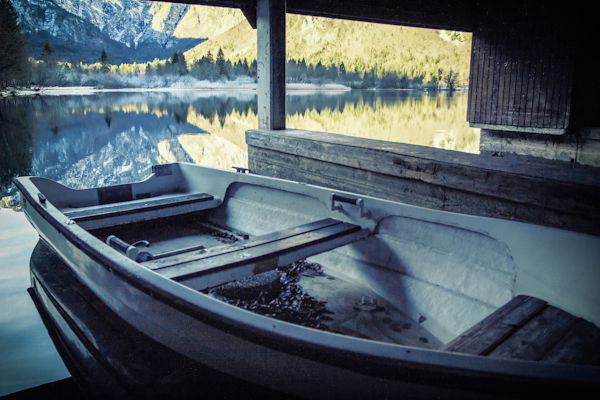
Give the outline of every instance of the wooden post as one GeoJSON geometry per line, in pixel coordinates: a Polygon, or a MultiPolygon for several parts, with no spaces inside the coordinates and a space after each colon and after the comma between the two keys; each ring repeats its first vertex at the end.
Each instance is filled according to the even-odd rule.
{"type": "Polygon", "coordinates": [[[286,0],[257,0],[257,30],[258,60],[257,67],[258,83],[257,87],[258,103],[258,128],[263,129],[276,130],[285,129],[285,91],[286,37],[286,0]]]}

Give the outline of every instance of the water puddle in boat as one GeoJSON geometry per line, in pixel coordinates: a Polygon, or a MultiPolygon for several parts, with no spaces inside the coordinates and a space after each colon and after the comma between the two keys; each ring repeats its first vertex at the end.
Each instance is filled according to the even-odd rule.
{"type": "Polygon", "coordinates": [[[304,326],[356,337],[386,342],[433,349],[441,348],[442,343],[413,319],[387,301],[366,288],[358,286],[323,272],[323,267],[318,264],[301,260],[292,264],[281,267],[271,271],[202,291],[221,300],[259,314],[304,326]]]}

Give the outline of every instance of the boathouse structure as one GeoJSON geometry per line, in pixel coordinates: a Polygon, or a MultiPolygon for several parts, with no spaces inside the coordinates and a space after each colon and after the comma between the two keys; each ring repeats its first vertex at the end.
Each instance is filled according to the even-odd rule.
{"type": "Polygon", "coordinates": [[[596,48],[592,23],[587,23],[591,10],[559,2],[459,0],[175,0],[175,2],[240,8],[257,32],[258,48],[258,128],[246,132],[250,170],[255,173],[341,189],[421,206],[456,212],[531,222],[600,235],[600,100],[600,77],[589,58],[596,48]],[[344,136],[334,133],[287,129],[285,122],[286,13],[298,14],[418,27],[471,32],[473,36],[470,68],[467,120],[472,127],[481,128],[480,154],[469,154],[420,146],[344,136]]]}

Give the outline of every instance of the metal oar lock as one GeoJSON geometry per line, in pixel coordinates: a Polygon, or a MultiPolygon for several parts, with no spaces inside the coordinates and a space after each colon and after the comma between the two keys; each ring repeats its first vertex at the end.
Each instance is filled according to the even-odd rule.
{"type": "Polygon", "coordinates": [[[106,240],[106,243],[113,248],[125,253],[127,257],[137,262],[142,262],[147,261],[153,259],[153,255],[148,252],[140,249],[138,246],[148,247],[150,242],[143,240],[138,241],[132,244],[126,242],[114,235],[109,235],[106,240]]]}
{"type": "Polygon", "coordinates": [[[152,254],[149,252],[141,249],[140,247],[148,247],[151,243],[146,240],[140,240],[132,244],[126,242],[114,235],[107,236],[106,242],[109,246],[124,253],[129,258],[137,262],[143,262],[177,255],[182,253],[196,251],[204,251],[205,247],[204,245],[197,245],[190,247],[168,251],[156,254],[152,254]]]}

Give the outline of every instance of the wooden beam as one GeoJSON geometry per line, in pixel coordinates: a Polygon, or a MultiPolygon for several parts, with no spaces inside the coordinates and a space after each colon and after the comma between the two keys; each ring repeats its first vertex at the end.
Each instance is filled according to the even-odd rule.
{"type": "Polygon", "coordinates": [[[249,3],[241,5],[240,8],[242,12],[246,18],[252,29],[257,29],[257,23],[256,6],[256,2],[257,1],[253,0],[249,2],[249,3]]]}
{"type": "MultiPolygon", "coordinates": [[[[481,0],[430,0],[426,2],[417,0],[287,0],[287,12],[292,14],[307,15],[369,22],[419,27],[426,28],[471,31],[475,28],[477,11],[481,0]]],[[[256,0],[167,0],[167,2],[238,8],[245,12],[245,8],[253,4],[256,0]]]]}
{"type": "Polygon", "coordinates": [[[257,0],[257,36],[258,56],[257,72],[258,78],[257,92],[258,100],[258,122],[259,128],[273,130],[285,129],[285,91],[286,35],[286,0],[257,0]]]}

